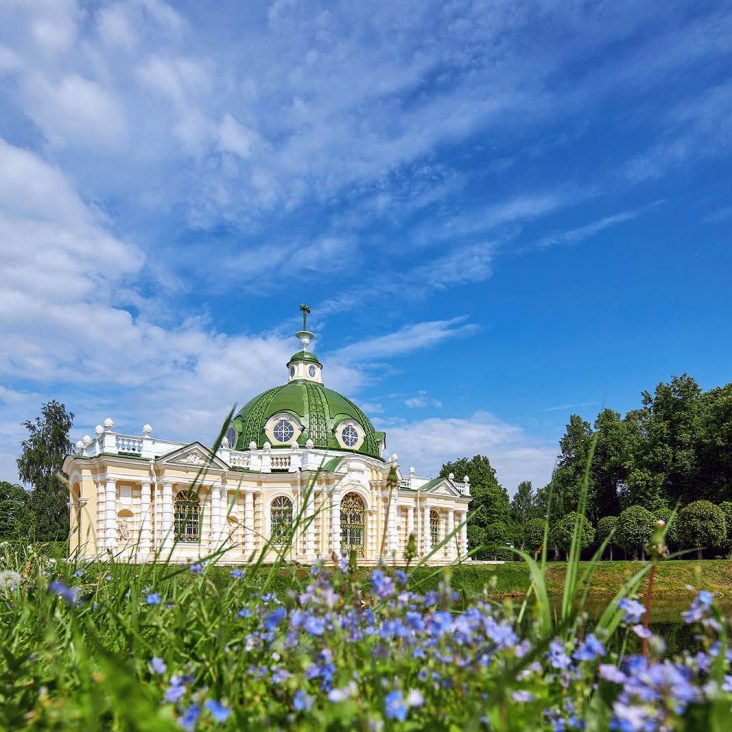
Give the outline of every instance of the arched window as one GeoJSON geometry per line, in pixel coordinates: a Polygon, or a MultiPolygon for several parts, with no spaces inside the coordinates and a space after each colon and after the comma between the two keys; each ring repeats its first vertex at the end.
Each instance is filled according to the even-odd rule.
{"type": "Polygon", "coordinates": [[[364,555],[365,545],[365,508],[363,500],[356,493],[350,492],[342,499],[340,516],[341,526],[341,546],[344,553],[354,550],[360,555],[364,555]]]}
{"type": "Polygon", "coordinates": [[[271,525],[270,536],[273,544],[283,544],[292,525],[293,519],[293,505],[291,500],[284,496],[278,496],[272,502],[270,511],[271,525]]]}
{"type": "Polygon", "coordinates": [[[430,510],[430,536],[432,548],[436,546],[440,543],[440,520],[438,512],[434,510],[430,510]]]}
{"type": "Polygon", "coordinates": [[[174,520],[175,540],[179,542],[190,543],[196,543],[200,541],[200,505],[198,496],[193,490],[182,490],[176,494],[174,510],[174,520]]]}

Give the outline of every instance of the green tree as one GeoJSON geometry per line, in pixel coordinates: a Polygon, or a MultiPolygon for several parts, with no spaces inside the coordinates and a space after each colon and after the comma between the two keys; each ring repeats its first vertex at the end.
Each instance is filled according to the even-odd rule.
{"type": "Polygon", "coordinates": [[[615,537],[617,545],[636,560],[640,551],[641,558],[645,558],[644,548],[653,534],[656,520],[651,512],[641,506],[631,506],[620,513],[617,523],[615,537]]]}
{"type": "Polygon", "coordinates": [[[632,468],[629,472],[626,484],[623,489],[622,502],[624,506],[640,505],[652,512],[656,511],[664,507],[664,474],[655,474],[645,468],[632,468]]]}
{"type": "Polygon", "coordinates": [[[620,510],[620,499],[636,449],[637,434],[621,416],[618,412],[611,409],[604,409],[595,420],[594,426],[597,442],[590,473],[588,516],[596,522],[603,516],[616,515],[620,510]]]}
{"type": "Polygon", "coordinates": [[[22,451],[17,463],[19,476],[22,481],[32,486],[29,505],[35,539],[42,541],[61,541],[67,539],[69,528],[68,491],[64,480],[59,478],[65,456],[70,453],[72,447],[68,437],[73,421],[73,414],[67,412],[63,404],[53,400],[42,406],[41,416],[23,423],[29,434],[22,444],[22,451]]]}
{"type": "Polygon", "coordinates": [[[724,501],[719,506],[723,512],[725,517],[725,524],[727,533],[726,538],[726,549],[729,555],[732,551],[732,501],[724,501]]]}
{"type": "Polygon", "coordinates": [[[662,508],[654,512],[654,515],[657,520],[663,520],[667,525],[665,537],[665,542],[669,549],[678,549],[680,545],[678,527],[679,527],[678,514],[674,515],[674,512],[668,508],[662,508]]]}
{"type": "Polygon", "coordinates": [[[510,505],[510,514],[512,519],[520,525],[525,525],[528,521],[536,516],[536,509],[534,505],[534,496],[531,481],[522,481],[518,486],[510,505]]]}
{"type": "Polygon", "coordinates": [[[502,559],[513,558],[513,554],[505,548],[510,542],[510,537],[508,528],[506,524],[502,522],[495,522],[487,525],[485,529],[485,542],[488,552],[492,559],[502,559]]]}
{"type": "MultiPolygon", "coordinates": [[[[572,543],[574,529],[578,514],[573,511],[564,516],[552,529],[552,544],[567,554],[572,543]]],[[[595,530],[586,517],[581,517],[579,538],[582,551],[591,546],[595,538],[595,530]]]]}
{"type": "Polygon", "coordinates": [[[679,512],[678,523],[679,540],[684,548],[696,548],[698,558],[702,559],[702,552],[704,548],[719,549],[725,546],[727,538],[727,529],[723,509],[707,500],[701,500],[690,503],[679,512]]]}
{"type": "Polygon", "coordinates": [[[577,415],[571,415],[570,420],[560,441],[560,454],[549,485],[546,490],[551,493],[551,505],[549,509],[550,520],[553,524],[571,511],[576,510],[586,467],[589,457],[592,440],[592,430],[590,424],[577,415]]]}
{"type": "Polygon", "coordinates": [[[601,545],[607,537],[613,535],[608,543],[609,559],[613,561],[613,545],[616,544],[616,539],[613,533],[617,529],[618,516],[605,516],[600,519],[597,524],[595,540],[598,545],[601,545]]]}
{"type": "Polygon", "coordinates": [[[478,560],[484,560],[489,558],[485,543],[485,527],[479,525],[472,521],[468,521],[467,529],[468,547],[472,557],[478,560]]]}
{"type": "MultiPolygon", "coordinates": [[[[509,520],[509,498],[507,492],[498,482],[488,456],[477,455],[472,458],[464,458],[443,465],[440,474],[443,478],[453,474],[457,480],[461,480],[467,475],[470,479],[472,500],[470,506],[471,516],[469,524],[478,527],[484,531],[489,524],[496,523],[506,524],[509,520]]],[[[473,549],[481,543],[478,537],[484,537],[483,533],[475,529],[468,533],[468,540],[469,550],[473,549]],[[478,540],[477,544],[471,543],[478,540]]]]}
{"type": "Polygon", "coordinates": [[[696,447],[698,472],[697,485],[706,487],[708,499],[720,502],[732,500],[732,383],[706,392],[701,399],[701,424],[696,436],[696,447]]]}
{"type": "Polygon", "coordinates": [[[645,439],[645,447],[642,457],[642,463],[636,466],[647,468],[652,475],[664,475],[664,496],[667,502],[672,505],[679,501],[684,504],[699,497],[700,484],[697,448],[699,436],[702,429],[704,407],[701,388],[692,377],[685,374],[673,377],[669,383],[658,383],[653,395],[645,391],[642,396],[643,406],[640,421],[645,439]]]}
{"type": "Polygon", "coordinates": [[[14,540],[20,538],[26,533],[28,496],[27,492],[21,486],[4,481],[0,481],[0,540],[14,540]]]}
{"type": "Polygon", "coordinates": [[[524,528],[524,546],[527,551],[531,551],[536,559],[543,546],[545,525],[545,520],[540,518],[533,518],[528,521],[524,528]]]}

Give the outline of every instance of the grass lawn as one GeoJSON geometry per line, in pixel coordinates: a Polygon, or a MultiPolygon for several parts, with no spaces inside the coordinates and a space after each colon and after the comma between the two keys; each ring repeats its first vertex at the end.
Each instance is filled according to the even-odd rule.
{"type": "MultiPolygon", "coordinates": [[[[675,560],[661,563],[656,576],[654,594],[659,599],[676,600],[685,603],[693,599],[698,588],[706,588],[722,598],[732,599],[732,560],[675,560]]],[[[450,570],[452,588],[470,598],[482,593],[486,588],[492,598],[523,597],[529,585],[529,572],[526,563],[516,561],[499,564],[458,566],[450,570]]],[[[592,581],[591,597],[596,599],[609,598],[619,590],[626,578],[639,570],[643,563],[631,561],[603,561],[598,565],[592,581]]],[[[279,595],[285,595],[288,591],[308,583],[309,569],[305,567],[287,567],[278,570],[272,589],[279,595]]],[[[420,568],[414,572],[415,589],[422,591],[437,589],[444,572],[443,568],[420,568]]],[[[547,572],[547,584],[550,594],[561,594],[566,566],[566,562],[549,562],[547,572]]],[[[230,582],[230,567],[217,567],[212,576],[217,584],[230,582]]],[[[366,588],[370,570],[363,569],[356,575],[366,588]]],[[[582,569],[589,564],[582,562],[582,569]]]]}

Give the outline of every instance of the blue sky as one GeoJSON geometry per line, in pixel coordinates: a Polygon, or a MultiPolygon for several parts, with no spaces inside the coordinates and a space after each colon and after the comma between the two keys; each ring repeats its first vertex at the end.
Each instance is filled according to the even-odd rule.
{"type": "Polygon", "coordinates": [[[591,419],[604,404],[623,411],[638,405],[640,392],[673,375],[689,371],[705,388],[729,382],[732,347],[731,155],[732,139],[732,10],[727,3],[569,3],[565,2],[169,3],[158,0],[82,3],[70,0],[8,0],[0,6],[0,343],[0,472],[13,480],[22,420],[34,416],[45,399],[60,398],[76,415],[75,440],[110,415],[121,430],[138,434],[144,421],[167,438],[211,440],[228,408],[285,379],[284,361],[294,349],[299,303],[309,302],[327,383],[355,398],[388,434],[389,447],[421,474],[435,473],[444,459],[481,452],[490,456],[509,491],[523,478],[547,482],[564,424],[573,411],[591,419]]]}

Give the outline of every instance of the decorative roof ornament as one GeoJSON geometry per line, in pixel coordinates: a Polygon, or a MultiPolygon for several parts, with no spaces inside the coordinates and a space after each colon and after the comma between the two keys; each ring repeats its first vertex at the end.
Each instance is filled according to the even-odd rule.
{"type": "Polygon", "coordinates": [[[306,304],[300,304],[300,309],[303,315],[303,331],[307,331],[307,316],[311,311],[310,307],[306,304]]]}
{"type": "Polygon", "coordinates": [[[305,304],[300,304],[300,310],[302,311],[303,321],[303,326],[302,330],[296,332],[296,337],[300,340],[301,346],[303,351],[308,351],[308,347],[315,337],[314,333],[313,333],[307,329],[307,316],[310,314],[311,310],[309,306],[305,304]]]}
{"type": "Polygon", "coordinates": [[[296,336],[300,342],[301,350],[294,354],[290,359],[287,364],[290,376],[290,381],[297,380],[301,380],[322,383],[322,365],[314,354],[309,351],[309,346],[315,338],[314,333],[307,329],[307,318],[311,311],[309,306],[301,303],[300,307],[303,317],[303,329],[296,332],[296,336]]]}

